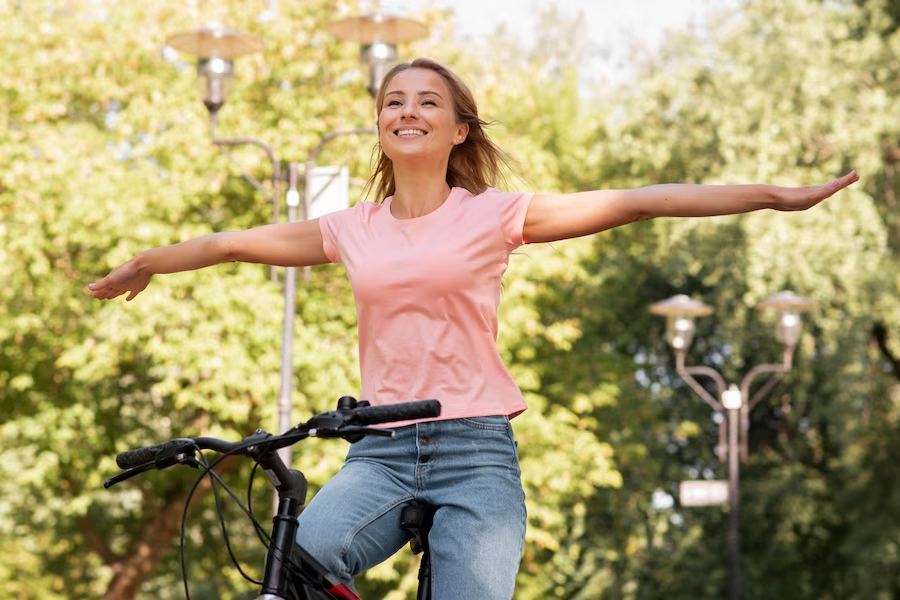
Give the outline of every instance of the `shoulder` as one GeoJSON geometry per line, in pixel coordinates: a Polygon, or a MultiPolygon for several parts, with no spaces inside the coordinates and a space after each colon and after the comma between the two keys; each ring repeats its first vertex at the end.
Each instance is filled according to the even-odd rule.
{"type": "Polygon", "coordinates": [[[466,191],[460,202],[470,214],[476,214],[485,227],[492,226],[499,228],[502,239],[510,251],[524,243],[522,233],[528,208],[534,194],[530,192],[512,192],[504,191],[494,188],[488,188],[476,196],[466,191]]]}
{"type": "Polygon", "coordinates": [[[384,205],[366,201],[360,201],[351,207],[344,209],[328,213],[320,217],[322,221],[330,225],[337,225],[352,222],[364,222],[372,216],[382,210],[384,205]]]}
{"type": "Polygon", "coordinates": [[[527,204],[535,194],[531,192],[507,191],[500,190],[496,188],[487,188],[482,192],[477,194],[473,194],[467,190],[460,188],[461,192],[461,201],[473,204],[491,205],[495,206],[502,205],[506,205],[527,204]]]}

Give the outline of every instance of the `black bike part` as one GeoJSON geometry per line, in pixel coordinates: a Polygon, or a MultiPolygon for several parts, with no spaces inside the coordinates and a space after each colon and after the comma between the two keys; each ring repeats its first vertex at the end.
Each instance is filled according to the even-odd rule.
{"type": "Polygon", "coordinates": [[[153,462],[157,462],[158,457],[162,456],[167,458],[176,456],[183,453],[192,453],[195,446],[194,440],[186,438],[180,438],[152,446],[130,450],[117,455],[116,460],[117,465],[123,469],[129,469],[145,465],[153,462]]]}
{"type": "Polygon", "coordinates": [[[400,528],[410,532],[412,536],[410,543],[411,550],[414,554],[418,554],[424,551],[428,552],[429,548],[428,543],[428,535],[433,523],[434,514],[436,509],[432,505],[421,502],[412,502],[401,511],[400,528]]]}
{"type": "MultiPolygon", "coordinates": [[[[338,412],[344,412],[352,410],[358,407],[363,407],[370,406],[369,401],[358,401],[354,398],[350,396],[344,396],[338,399],[337,408],[338,412]]],[[[365,432],[353,433],[351,432],[341,436],[343,439],[351,443],[351,444],[361,440],[365,436],[365,432]]]]}
{"type": "Polygon", "coordinates": [[[401,421],[436,417],[440,415],[440,403],[435,400],[425,400],[382,406],[370,406],[361,402],[355,409],[330,411],[316,415],[299,428],[308,432],[311,437],[340,437],[353,433],[350,426],[361,426],[401,421]]]}
{"type": "Polygon", "coordinates": [[[399,421],[413,420],[438,417],[441,413],[441,406],[438,400],[424,400],[392,405],[358,407],[354,410],[351,424],[369,425],[399,421]]]}
{"type": "Polygon", "coordinates": [[[118,474],[104,481],[103,486],[107,489],[115,485],[142,473],[155,468],[155,465],[151,462],[118,474]]]}
{"type": "Polygon", "coordinates": [[[410,546],[414,554],[423,553],[418,574],[418,591],[416,600],[432,600],[432,592],[431,588],[432,574],[431,558],[428,537],[436,510],[434,506],[421,502],[413,502],[404,508],[401,514],[401,528],[411,532],[412,536],[410,546]]]}
{"type": "Polygon", "coordinates": [[[311,600],[338,599],[359,599],[354,593],[327,571],[323,565],[298,544],[294,544],[291,550],[292,563],[291,572],[296,578],[306,584],[305,596],[311,600]]]}
{"type": "Polygon", "coordinates": [[[337,405],[337,410],[341,411],[345,411],[354,409],[358,407],[363,407],[371,405],[368,401],[358,401],[354,398],[350,396],[343,396],[339,398],[337,405]]]}
{"type": "Polygon", "coordinates": [[[262,589],[263,594],[274,594],[284,597],[288,583],[283,566],[291,561],[291,556],[293,548],[296,544],[295,540],[301,503],[292,498],[284,498],[279,495],[279,505],[277,513],[274,518],[271,543],[267,557],[262,589]]]}
{"type": "Polygon", "coordinates": [[[277,452],[266,449],[262,446],[257,446],[248,450],[248,454],[253,457],[263,470],[268,480],[277,491],[280,498],[285,499],[289,498],[297,501],[301,505],[305,504],[307,492],[307,480],[301,472],[287,467],[277,452]]]}

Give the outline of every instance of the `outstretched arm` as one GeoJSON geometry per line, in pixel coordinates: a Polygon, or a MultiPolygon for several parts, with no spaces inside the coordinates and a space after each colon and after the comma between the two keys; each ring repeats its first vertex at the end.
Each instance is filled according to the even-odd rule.
{"type": "Polygon", "coordinates": [[[744,213],[766,208],[784,211],[796,211],[808,209],[858,180],[856,171],[821,186],[786,187],[764,184],[737,185],[663,184],[624,190],[603,190],[566,194],[536,194],[529,205],[524,228],[524,238],[529,242],[546,242],[587,235],[637,221],[665,216],[682,217],[712,216],[744,213]]]}
{"type": "Polygon", "coordinates": [[[319,227],[318,219],[287,224],[268,225],[246,230],[215,233],[169,246],[154,248],[143,252],[119,266],[99,281],[87,285],[95,299],[112,299],[127,293],[126,300],[130,301],[147,287],[153,275],[194,270],[221,263],[235,261],[283,266],[309,266],[330,262],[323,250],[323,241],[319,227]]]}

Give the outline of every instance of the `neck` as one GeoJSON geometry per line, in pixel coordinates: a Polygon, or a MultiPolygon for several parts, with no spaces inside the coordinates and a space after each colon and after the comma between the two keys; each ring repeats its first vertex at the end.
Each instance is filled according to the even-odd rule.
{"type": "Polygon", "coordinates": [[[404,219],[419,217],[434,211],[444,203],[450,193],[450,187],[446,181],[446,169],[441,170],[425,171],[418,169],[407,171],[395,169],[395,192],[392,200],[391,211],[395,218],[404,219]]]}

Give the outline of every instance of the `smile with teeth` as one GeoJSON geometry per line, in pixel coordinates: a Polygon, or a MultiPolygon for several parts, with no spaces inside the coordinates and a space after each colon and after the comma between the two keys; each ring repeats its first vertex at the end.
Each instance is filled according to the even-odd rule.
{"type": "Polygon", "coordinates": [[[415,129],[402,129],[395,132],[395,136],[396,135],[400,137],[409,136],[424,136],[425,132],[415,129]]]}

